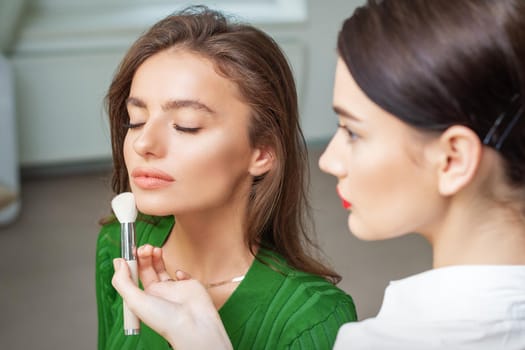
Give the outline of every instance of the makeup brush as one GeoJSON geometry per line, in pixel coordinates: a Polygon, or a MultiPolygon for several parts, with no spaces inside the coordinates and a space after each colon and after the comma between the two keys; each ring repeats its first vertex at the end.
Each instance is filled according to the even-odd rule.
{"type": "MultiPolygon", "coordinates": [[[[137,285],[138,283],[138,275],[137,262],[135,254],[135,222],[137,215],[137,210],[133,193],[129,192],[124,192],[114,197],[111,203],[112,208],[117,218],[121,225],[121,255],[126,261],[130,269],[132,278],[137,285]]],[[[125,302],[123,302],[124,331],[125,335],[137,335],[140,331],[140,323],[138,318],[130,311],[125,302]]]]}

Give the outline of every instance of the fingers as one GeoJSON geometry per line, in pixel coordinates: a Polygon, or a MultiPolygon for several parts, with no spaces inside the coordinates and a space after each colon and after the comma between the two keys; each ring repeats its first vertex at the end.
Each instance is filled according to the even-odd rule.
{"type": "Polygon", "coordinates": [[[139,275],[141,280],[144,287],[146,287],[152,283],[159,281],[158,277],[153,267],[152,262],[153,247],[150,245],[145,245],[137,248],[137,258],[139,269],[139,275]]]}
{"type": "Polygon", "coordinates": [[[172,278],[168,273],[165,267],[162,252],[163,252],[162,248],[155,247],[153,250],[152,263],[153,267],[155,270],[160,280],[163,281],[171,280],[172,278]]]}
{"type": "Polygon", "coordinates": [[[183,318],[187,315],[176,316],[179,314],[180,305],[146,293],[137,287],[133,282],[131,278],[129,269],[125,260],[119,258],[114,260],[114,264],[115,272],[112,280],[112,284],[121,296],[130,310],[142,320],[156,330],[162,335],[167,335],[167,330],[166,325],[170,324],[170,318],[175,317],[183,318]]]}
{"type": "MultiPolygon", "coordinates": [[[[156,269],[159,268],[159,261],[158,263],[159,255],[162,261],[162,252],[161,248],[154,247],[148,244],[143,246],[142,246],[137,249],[137,257],[139,269],[139,275],[145,289],[154,283],[166,280],[170,278],[165,269],[159,274],[156,269]]],[[[162,262],[162,267],[164,266],[162,262]]]]}
{"type": "Polygon", "coordinates": [[[231,343],[209,296],[204,288],[198,281],[192,280],[173,283],[160,282],[152,284],[152,290],[156,291],[157,296],[141,290],[133,283],[128,266],[124,259],[114,259],[115,272],[112,280],[112,284],[122,297],[131,311],[158,333],[165,338],[178,349],[184,350],[189,349],[232,349],[231,343]]]}

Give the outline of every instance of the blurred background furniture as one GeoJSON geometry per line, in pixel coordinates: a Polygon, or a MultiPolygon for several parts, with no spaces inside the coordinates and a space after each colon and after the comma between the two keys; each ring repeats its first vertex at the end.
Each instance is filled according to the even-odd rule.
{"type": "Polygon", "coordinates": [[[18,147],[18,132],[16,115],[15,84],[14,72],[11,62],[3,55],[11,46],[22,12],[25,6],[25,0],[7,1],[9,0],[0,0],[0,226],[10,223],[17,217],[20,209],[20,189],[18,147]]]}
{"type": "Polygon", "coordinates": [[[18,194],[20,188],[17,151],[17,133],[16,128],[13,74],[9,63],[4,56],[0,54],[0,226],[12,222],[16,217],[20,208],[20,198],[18,194]]]}

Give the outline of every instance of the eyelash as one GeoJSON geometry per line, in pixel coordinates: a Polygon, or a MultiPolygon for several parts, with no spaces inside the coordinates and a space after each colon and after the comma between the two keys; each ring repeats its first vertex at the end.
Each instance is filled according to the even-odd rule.
{"type": "Polygon", "coordinates": [[[187,133],[193,134],[198,132],[201,128],[199,127],[195,128],[183,127],[176,124],[173,125],[173,126],[175,130],[182,132],[187,133]]]}
{"type": "Polygon", "coordinates": [[[349,141],[352,142],[358,139],[359,137],[360,136],[355,133],[349,128],[345,125],[341,123],[339,123],[338,122],[337,127],[342,129],[347,132],[348,135],[350,139],[349,141]]]}
{"type": "MultiPolygon", "coordinates": [[[[182,132],[187,133],[193,134],[198,132],[201,128],[199,127],[195,128],[183,127],[176,124],[173,125],[173,126],[175,130],[182,132]]],[[[144,125],[145,123],[143,122],[141,123],[126,123],[122,126],[126,129],[133,129],[138,128],[144,125]]]]}
{"type": "Polygon", "coordinates": [[[144,125],[146,123],[127,123],[123,124],[123,126],[125,129],[133,129],[138,128],[144,125]]]}

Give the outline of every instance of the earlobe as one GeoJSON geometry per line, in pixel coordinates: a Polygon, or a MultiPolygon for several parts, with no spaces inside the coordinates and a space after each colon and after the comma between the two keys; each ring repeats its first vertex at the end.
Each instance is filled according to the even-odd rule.
{"type": "Polygon", "coordinates": [[[482,145],[478,136],[470,129],[466,127],[457,125],[449,128],[442,134],[439,141],[440,153],[439,167],[438,171],[439,191],[443,196],[450,196],[455,194],[471,183],[479,167],[482,153],[482,145]]]}
{"type": "Polygon", "coordinates": [[[271,147],[261,147],[255,149],[253,153],[252,158],[251,164],[249,169],[249,173],[253,176],[260,176],[266,173],[272,169],[274,165],[275,158],[274,151],[271,147]]]}

